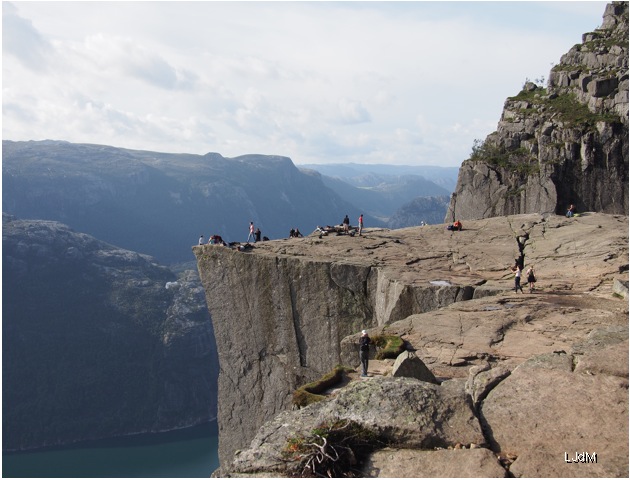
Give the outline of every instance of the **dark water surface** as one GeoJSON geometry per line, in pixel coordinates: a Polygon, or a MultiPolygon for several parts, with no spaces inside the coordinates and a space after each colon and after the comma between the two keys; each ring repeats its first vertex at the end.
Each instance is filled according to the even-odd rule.
{"type": "Polygon", "coordinates": [[[208,477],[219,466],[218,455],[218,430],[216,421],[203,425],[175,431],[155,434],[146,434],[80,443],[66,448],[47,449],[23,453],[2,453],[2,478],[42,477],[63,478],[107,477],[112,478],[183,478],[208,477]]]}

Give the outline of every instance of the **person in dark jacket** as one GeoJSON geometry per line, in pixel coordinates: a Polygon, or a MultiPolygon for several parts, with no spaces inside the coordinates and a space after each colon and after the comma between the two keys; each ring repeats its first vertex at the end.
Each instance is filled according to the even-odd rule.
{"type": "Polygon", "coordinates": [[[350,221],[348,215],[345,215],[345,216],[342,222],[344,232],[346,233],[350,233],[349,232],[350,221]]]}
{"type": "Polygon", "coordinates": [[[369,352],[370,348],[371,340],[366,330],[363,330],[360,338],[360,342],[359,353],[362,369],[361,377],[367,377],[368,370],[369,352]]]}

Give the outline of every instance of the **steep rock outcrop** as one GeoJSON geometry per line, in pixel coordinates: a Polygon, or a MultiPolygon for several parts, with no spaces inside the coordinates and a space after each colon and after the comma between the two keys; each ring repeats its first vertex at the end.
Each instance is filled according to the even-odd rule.
{"type": "Polygon", "coordinates": [[[570,220],[562,216],[521,215],[465,222],[463,232],[450,232],[441,225],[393,230],[367,229],[362,237],[313,235],[303,238],[258,243],[245,252],[212,245],[193,247],[215,330],[221,366],[219,388],[220,459],[224,474],[230,471],[234,451],[246,449],[262,425],[289,407],[293,389],[324,374],[337,364],[358,365],[356,343],[360,329],[401,335],[439,380],[454,378],[468,379],[468,368],[486,363],[498,374],[471,384],[477,407],[507,373],[532,356],[560,350],[570,351],[572,345],[587,341],[595,327],[627,325],[627,303],[611,295],[614,280],[627,278],[628,217],[595,214],[587,214],[570,220]],[[518,256],[537,267],[539,278],[536,295],[513,294],[513,275],[509,268],[518,256]]]}
{"type": "Polygon", "coordinates": [[[564,213],[570,204],[574,204],[578,211],[593,211],[628,215],[628,2],[614,2],[606,7],[602,26],[594,32],[584,34],[582,43],[574,46],[551,71],[546,89],[528,81],[519,94],[507,100],[496,131],[474,146],[472,156],[461,165],[456,189],[452,195],[445,221],[451,222],[455,219],[474,219],[523,213],[564,213]]]}

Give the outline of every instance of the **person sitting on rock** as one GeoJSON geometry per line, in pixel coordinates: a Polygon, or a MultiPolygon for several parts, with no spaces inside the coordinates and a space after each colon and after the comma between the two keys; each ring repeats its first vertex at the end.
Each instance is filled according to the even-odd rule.
{"type": "Polygon", "coordinates": [[[568,209],[565,216],[569,218],[574,216],[575,212],[575,206],[572,204],[571,204],[568,209]]]}
{"type": "Polygon", "coordinates": [[[461,231],[463,227],[462,228],[462,223],[458,220],[456,220],[453,225],[453,230],[461,231]]]}

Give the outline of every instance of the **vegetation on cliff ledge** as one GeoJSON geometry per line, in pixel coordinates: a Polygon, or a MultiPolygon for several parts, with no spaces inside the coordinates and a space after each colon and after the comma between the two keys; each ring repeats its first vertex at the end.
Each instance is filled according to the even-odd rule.
{"type": "Polygon", "coordinates": [[[469,160],[485,162],[489,164],[509,169],[518,173],[522,173],[528,175],[536,172],[540,169],[536,158],[524,148],[522,147],[511,150],[503,146],[495,144],[489,140],[484,141],[477,139],[474,142],[471,155],[469,160]]]}
{"type": "Polygon", "coordinates": [[[369,453],[383,445],[376,434],[357,423],[349,420],[339,420],[331,424],[324,423],[312,430],[308,436],[300,436],[289,439],[282,453],[283,458],[289,461],[296,461],[297,465],[291,469],[290,474],[297,477],[322,477],[337,478],[362,476],[359,467],[360,461],[369,453]]]}
{"type": "Polygon", "coordinates": [[[377,360],[388,359],[395,359],[405,350],[406,346],[404,341],[401,337],[393,335],[374,335],[371,339],[378,349],[375,357],[377,360]]]}
{"type": "Polygon", "coordinates": [[[514,97],[509,97],[509,101],[520,102],[525,102],[528,107],[519,109],[518,112],[521,116],[538,115],[543,113],[546,118],[553,119],[555,123],[564,123],[566,127],[586,129],[586,131],[595,130],[596,126],[598,122],[614,123],[620,123],[619,117],[612,113],[597,113],[591,112],[586,104],[580,102],[574,93],[569,92],[563,93],[548,93],[546,88],[525,88],[514,97]]]}
{"type": "Polygon", "coordinates": [[[346,372],[356,371],[351,368],[338,365],[335,368],[317,380],[304,385],[298,388],[293,394],[293,404],[298,407],[304,407],[316,402],[323,400],[325,396],[320,394],[342,382],[346,372]]]}

